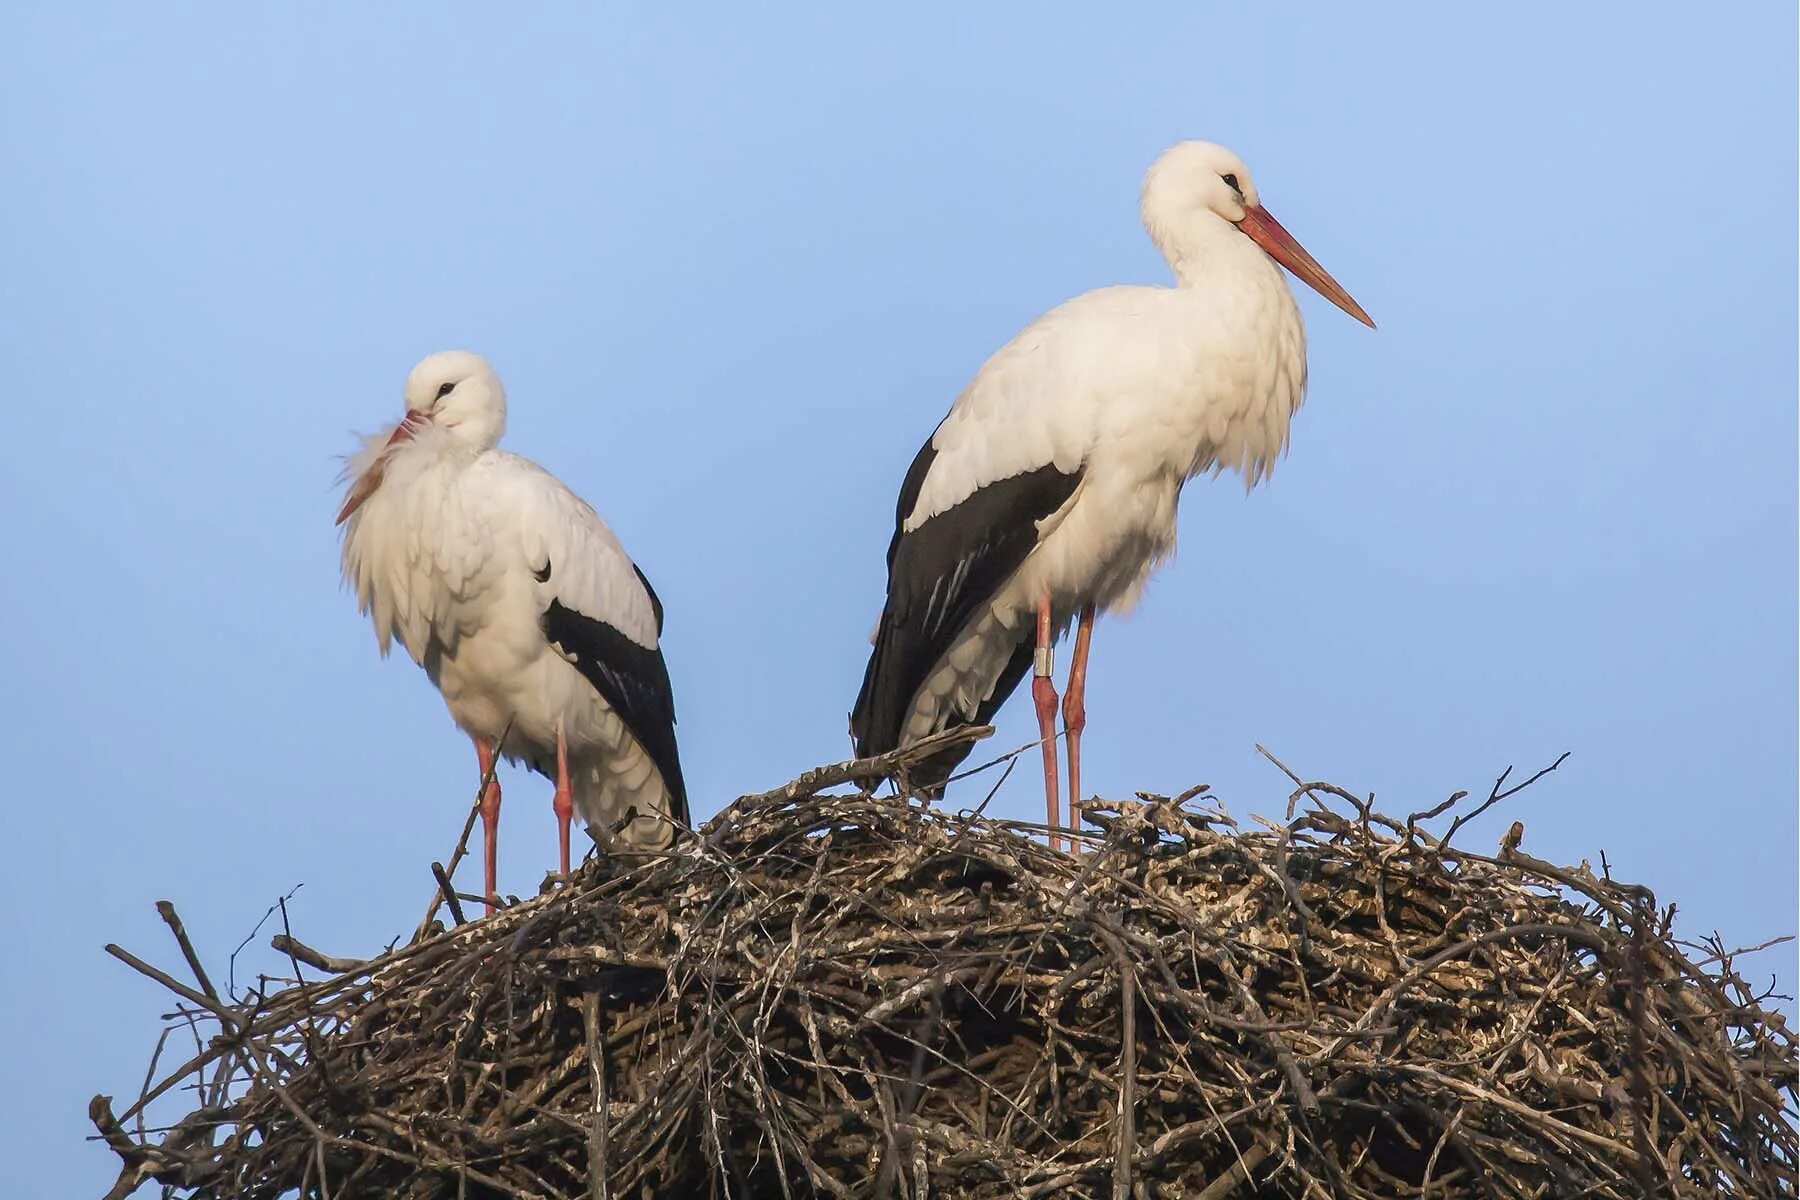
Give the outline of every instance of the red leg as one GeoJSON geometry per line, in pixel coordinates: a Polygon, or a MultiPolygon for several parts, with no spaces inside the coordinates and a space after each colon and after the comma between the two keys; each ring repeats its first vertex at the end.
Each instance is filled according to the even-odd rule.
{"type": "Polygon", "coordinates": [[[1052,623],[1048,595],[1039,601],[1036,623],[1036,654],[1034,664],[1033,694],[1039,725],[1044,767],[1049,845],[1054,849],[1061,848],[1062,840],[1058,834],[1060,811],[1060,791],[1058,777],[1058,759],[1055,741],[1055,718],[1058,697],[1051,677],[1052,661],[1052,623]]]}
{"type": "Polygon", "coordinates": [[[501,803],[501,793],[496,774],[496,755],[494,749],[480,738],[474,738],[481,778],[486,781],[482,788],[480,806],[483,828],[484,856],[484,893],[487,914],[493,915],[497,893],[496,870],[498,816],[501,803]]]}
{"type": "Polygon", "coordinates": [[[570,823],[573,810],[571,785],[569,781],[566,746],[562,729],[559,723],[556,743],[557,775],[553,800],[553,806],[558,824],[559,868],[562,875],[566,877],[570,871],[570,823]]]}
{"type": "Polygon", "coordinates": [[[1082,732],[1085,726],[1085,687],[1088,657],[1095,614],[1093,606],[1089,605],[1081,609],[1071,657],[1071,667],[1064,698],[1063,713],[1067,745],[1069,785],[1069,806],[1068,829],[1079,829],[1081,821],[1078,810],[1081,799],[1080,746],[1082,732]]]}

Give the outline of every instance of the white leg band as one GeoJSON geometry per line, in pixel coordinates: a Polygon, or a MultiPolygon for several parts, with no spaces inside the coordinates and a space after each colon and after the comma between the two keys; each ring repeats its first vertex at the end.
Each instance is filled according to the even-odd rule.
{"type": "Polygon", "coordinates": [[[1035,649],[1034,659],[1035,669],[1035,675],[1040,678],[1049,678],[1053,672],[1053,647],[1047,646],[1040,646],[1035,649]]]}

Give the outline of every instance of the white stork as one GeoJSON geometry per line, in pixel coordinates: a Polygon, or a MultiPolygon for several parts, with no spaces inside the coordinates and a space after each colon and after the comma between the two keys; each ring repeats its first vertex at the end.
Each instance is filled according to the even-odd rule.
{"type": "MultiPolygon", "coordinates": [[[[858,755],[880,754],[957,724],[986,723],[1030,669],[1043,750],[1048,825],[1059,827],[1052,646],[1071,620],[1078,622],[1063,707],[1069,770],[1069,828],[1076,828],[1087,661],[1095,613],[1130,608],[1152,570],[1175,549],[1177,497],[1189,477],[1230,467],[1253,488],[1284,450],[1307,376],[1300,314],[1277,263],[1367,326],[1369,316],[1262,206],[1249,171],[1235,154],[1216,144],[1189,140],[1165,151],[1145,175],[1141,198],[1142,223],[1174,272],[1175,287],[1113,286],[1083,294],[1039,318],[987,361],[919,452],[902,483],[888,556],[888,594],[850,726],[858,755]]],[[[941,783],[968,751],[965,746],[921,767],[913,780],[928,787],[941,783]]]]}
{"type": "MultiPolygon", "coordinates": [[[[619,835],[630,846],[662,849],[689,817],[676,743],[672,691],[659,643],[664,611],[648,580],[591,507],[536,463],[496,448],[507,418],[505,391],[490,365],[473,353],[453,351],[428,356],[407,376],[403,419],[368,440],[348,468],[349,488],[336,522],[345,526],[341,566],[363,612],[371,616],[383,656],[396,638],[438,687],[456,724],[473,739],[483,779],[492,775],[496,751],[554,780],[560,871],[569,872],[569,822],[573,811],[603,830],[624,823],[619,835]]],[[[490,781],[482,791],[485,891],[491,912],[495,889],[499,783],[490,781]]]]}

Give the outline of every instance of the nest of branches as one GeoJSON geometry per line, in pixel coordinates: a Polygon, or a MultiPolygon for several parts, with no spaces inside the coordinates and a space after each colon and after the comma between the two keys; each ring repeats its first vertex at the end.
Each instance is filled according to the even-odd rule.
{"type": "Polygon", "coordinates": [[[183,1020],[216,1022],[214,1038],[120,1115],[98,1096],[91,1116],[124,1165],[114,1196],[154,1178],[173,1194],[197,1197],[1032,1197],[1794,1197],[1796,1041],[1718,948],[1678,942],[1646,891],[1522,853],[1517,825],[1494,853],[1452,845],[1466,817],[1511,792],[1393,819],[1341,788],[1298,780],[1286,820],[1242,828],[1201,794],[1088,805],[1084,854],[1050,850],[1031,828],[872,793],[822,794],[896,766],[890,761],[825,767],[777,791],[739,800],[668,855],[591,862],[561,887],[482,919],[441,927],[368,962],[328,959],[285,937],[276,944],[327,973],[223,1002],[167,909],[196,981],[191,986],[115,950],[181,994],[183,1020]],[[188,1087],[198,1106],[171,1127],[143,1128],[144,1104],[188,1087]]]}

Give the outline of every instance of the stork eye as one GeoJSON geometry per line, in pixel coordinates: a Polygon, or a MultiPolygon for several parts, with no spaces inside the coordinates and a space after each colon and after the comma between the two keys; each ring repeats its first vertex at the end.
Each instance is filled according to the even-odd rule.
{"type": "Polygon", "coordinates": [[[1233,191],[1241,196],[1242,194],[1238,179],[1235,174],[1228,173],[1223,175],[1221,178],[1233,191]]]}
{"type": "Polygon", "coordinates": [[[444,382],[437,391],[435,398],[440,400],[453,391],[456,385],[454,382],[444,382]]]}

